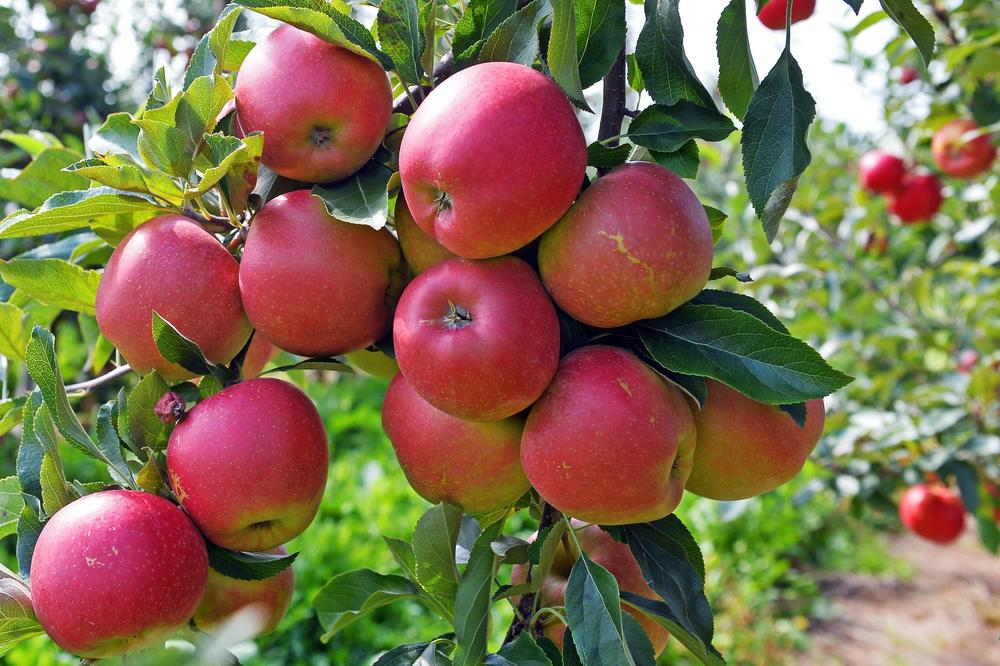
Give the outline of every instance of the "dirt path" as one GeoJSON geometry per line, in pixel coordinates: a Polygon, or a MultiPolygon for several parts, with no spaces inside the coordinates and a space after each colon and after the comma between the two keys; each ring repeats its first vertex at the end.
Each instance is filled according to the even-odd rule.
{"type": "Polygon", "coordinates": [[[967,535],[954,547],[940,547],[911,535],[893,537],[889,545],[890,554],[910,562],[916,572],[910,581],[904,582],[850,574],[829,574],[820,581],[825,593],[839,613],[831,620],[817,621],[811,632],[813,643],[810,650],[796,659],[798,665],[889,666],[1000,666],[1000,559],[988,553],[976,541],[974,535],[967,535]]]}

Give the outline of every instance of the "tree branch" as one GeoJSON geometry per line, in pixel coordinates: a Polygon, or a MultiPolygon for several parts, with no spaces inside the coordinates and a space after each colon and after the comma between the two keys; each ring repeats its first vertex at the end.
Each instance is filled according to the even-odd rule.
{"type": "MultiPolygon", "coordinates": [[[[626,68],[625,51],[623,47],[612,67],[603,80],[603,104],[599,126],[598,141],[609,140],[605,143],[611,147],[617,146],[619,142],[617,138],[621,133],[624,116],[626,115],[626,68]]],[[[608,169],[599,169],[599,173],[604,174],[608,169]]]]}
{"type": "MultiPolygon", "coordinates": [[[[514,617],[505,636],[504,644],[511,642],[528,627],[534,609],[536,593],[529,593],[522,596],[517,606],[514,617]]],[[[546,502],[543,508],[538,529],[539,535],[546,528],[551,526],[563,518],[561,512],[546,502]]],[[[529,561],[527,571],[526,582],[531,582],[531,565],[529,561]]]]}
{"type": "Polygon", "coordinates": [[[79,383],[67,385],[65,389],[67,393],[72,393],[76,392],[85,393],[127,374],[133,370],[127,363],[95,378],[79,383]]]}
{"type": "Polygon", "coordinates": [[[940,3],[935,1],[931,6],[933,13],[940,23],[942,23],[947,32],[947,39],[950,45],[954,46],[959,44],[959,40],[952,24],[950,14],[940,3]]]}

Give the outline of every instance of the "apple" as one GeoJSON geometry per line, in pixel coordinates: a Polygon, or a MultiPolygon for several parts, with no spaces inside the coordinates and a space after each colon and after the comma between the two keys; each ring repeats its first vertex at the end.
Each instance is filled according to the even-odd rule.
{"type": "MultiPolygon", "coordinates": [[[[786,26],[786,19],[788,0],[769,0],[759,11],[757,15],[761,23],[766,27],[773,30],[784,30],[786,26]]],[[[791,20],[793,24],[808,18],[814,13],[816,0],[792,0],[791,20]]]]}
{"type": "Polygon", "coordinates": [[[399,366],[395,359],[388,356],[380,351],[371,351],[367,349],[360,349],[345,355],[344,360],[353,368],[373,377],[383,379],[392,379],[399,371],[399,366]]]}
{"type": "Polygon", "coordinates": [[[167,474],[176,497],[208,540],[227,549],[261,552],[287,542],[306,529],[317,512],[326,482],[330,454],[322,420],[310,399],[291,383],[275,379],[252,379],[229,387],[196,404],[173,429],[167,447],[167,474]]]}
{"type": "Polygon", "coordinates": [[[913,82],[919,77],[919,73],[917,69],[913,67],[905,67],[900,71],[899,83],[905,85],[913,82]]]}
{"type": "MultiPolygon", "coordinates": [[[[277,627],[290,605],[294,586],[294,575],[291,565],[274,576],[260,580],[237,580],[210,569],[203,597],[194,614],[194,621],[199,630],[209,633],[216,633],[235,620],[236,615],[252,609],[253,635],[246,638],[268,634],[277,627]]],[[[287,549],[283,546],[267,551],[273,554],[287,555],[287,549]]]]}
{"type": "Polygon", "coordinates": [[[543,235],[538,251],[539,271],[546,288],[558,306],[579,321],[596,327],[611,328],[664,315],[694,297],[704,288],[712,269],[713,243],[711,228],[704,208],[691,190],[680,178],[661,166],[646,161],[621,165],[595,181],[578,199],[560,221],[543,235]]]}
{"type": "Polygon", "coordinates": [[[340,180],[359,170],[381,145],[392,111],[392,92],[386,73],[377,62],[289,25],[281,25],[252,49],[242,64],[234,91],[240,126],[244,132],[262,131],[265,137],[262,163],[285,178],[316,183],[340,180]]]}
{"type": "Polygon", "coordinates": [[[693,466],[686,489],[700,496],[718,500],[737,500],[756,496],[774,489],[795,477],[820,439],[825,421],[825,409],[821,399],[806,402],[806,423],[804,428],[799,426],[790,415],[778,407],[757,402],[720,382],[706,378],[708,397],[705,406],[696,414],[697,436],[693,466]]]}
{"type": "Polygon", "coordinates": [[[408,208],[402,195],[398,195],[394,216],[396,232],[401,249],[407,263],[412,270],[414,274],[419,274],[436,265],[456,256],[419,227],[414,220],[408,208]]]}
{"type": "Polygon", "coordinates": [[[487,62],[463,69],[436,87],[413,115],[402,139],[399,160],[401,181],[407,204],[417,224],[448,250],[467,258],[488,258],[507,254],[528,244],[558,220],[577,196],[586,170],[587,150],[583,132],[568,99],[552,79],[529,67],[509,62],[487,62]]]}
{"type": "Polygon", "coordinates": [[[138,491],[114,490],[89,494],[65,506],[45,523],[33,553],[31,571],[31,598],[39,621],[50,638],[65,650],[87,659],[113,657],[161,643],[186,624],[200,601],[209,571],[205,542],[183,511],[171,502],[159,496],[138,491]]]}
{"type": "MultiPolygon", "coordinates": [[[[616,541],[606,532],[596,525],[585,526],[574,519],[573,526],[580,544],[591,560],[608,570],[616,579],[621,590],[659,601],[660,597],[648,586],[628,545],[616,541]]],[[[539,608],[565,605],[565,593],[570,573],[579,556],[575,543],[570,538],[570,553],[565,546],[567,541],[560,542],[547,577],[538,593],[539,608]]],[[[622,603],[622,610],[632,615],[640,624],[652,643],[657,656],[663,651],[669,638],[669,632],[650,617],[622,603]]],[[[554,616],[546,614],[541,620],[545,636],[562,648],[566,626],[554,616]]],[[[527,565],[514,565],[512,573],[512,584],[525,583],[527,576],[527,565]]]]}
{"type": "Polygon", "coordinates": [[[965,518],[965,509],[959,496],[945,486],[918,484],[907,489],[902,496],[899,507],[899,514],[902,523],[916,534],[926,539],[942,544],[947,544],[957,540],[964,530],[965,518]]]}
{"type": "Polygon", "coordinates": [[[973,119],[964,118],[954,120],[940,127],[933,135],[931,146],[933,156],[940,169],[948,175],[961,178],[972,178],[988,170],[996,157],[998,148],[993,144],[991,134],[982,134],[969,141],[963,140],[962,136],[979,128],[973,119]]]}
{"type": "Polygon", "coordinates": [[[365,225],[342,222],[329,215],[322,200],[311,195],[309,190],[297,190],[272,199],[256,214],[247,237],[239,270],[239,284],[248,317],[258,332],[279,348],[297,355],[317,357],[332,356],[367,347],[387,333],[392,319],[392,310],[402,278],[402,263],[398,245],[388,229],[376,230],[365,225]]]}
{"type": "Polygon", "coordinates": [[[276,353],[274,346],[265,338],[261,335],[255,333],[250,343],[250,346],[244,359],[242,370],[244,379],[248,379],[256,377],[261,373],[276,353]]]}
{"type": "Polygon", "coordinates": [[[967,374],[972,372],[978,362],[979,358],[978,353],[972,349],[964,349],[959,355],[956,369],[958,373],[967,374]]]}
{"type": "Polygon", "coordinates": [[[859,171],[861,183],[864,188],[875,193],[888,194],[899,189],[906,173],[906,167],[904,162],[901,158],[881,150],[875,150],[865,154],[859,161],[859,171]]]}
{"type": "Polygon", "coordinates": [[[535,272],[525,262],[512,256],[480,261],[457,258],[446,261],[416,277],[403,292],[396,311],[393,329],[395,355],[402,373],[425,400],[450,415],[474,421],[497,421],[521,412],[539,398],[555,373],[559,358],[560,334],[556,311],[535,272]]]}
{"type": "Polygon", "coordinates": [[[390,383],[382,408],[383,428],[395,451],[398,460],[411,486],[422,497],[432,503],[446,502],[462,507],[467,513],[486,513],[511,505],[529,490],[530,485],[521,466],[520,447],[524,418],[519,416],[488,422],[467,421],[450,415],[436,408],[421,397],[404,375],[399,374],[390,383]]]}
{"type": "Polygon", "coordinates": [[[113,252],[103,273],[96,295],[96,318],[101,332],[122,353],[133,369],[143,374],[156,370],[169,381],[191,378],[195,375],[163,358],[156,347],[152,335],[152,315],[154,311],[170,322],[178,331],[198,344],[209,361],[227,365],[242,348],[251,333],[251,327],[242,307],[238,282],[239,264],[216,238],[193,220],[179,215],[163,215],[145,222],[128,234],[113,252]]]}
{"type": "Polygon", "coordinates": [[[579,348],[564,357],[551,384],[529,413],[522,439],[521,457],[526,475],[543,499],[566,514],[588,522],[612,525],[652,521],[670,514],[679,504],[691,466],[696,437],[694,418],[681,391],[664,380],[630,351],[608,346],[596,345],[579,348]]]}
{"type": "Polygon", "coordinates": [[[890,195],[890,211],[905,223],[916,223],[928,220],[937,213],[943,202],[943,198],[941,182],[936,176],[925,174],[908,174],[903,180],[899,189],[890,195]]]}

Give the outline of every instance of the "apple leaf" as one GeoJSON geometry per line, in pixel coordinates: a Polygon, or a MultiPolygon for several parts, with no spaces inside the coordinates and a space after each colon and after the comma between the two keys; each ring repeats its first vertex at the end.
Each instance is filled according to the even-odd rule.
{"type": "MultiPolygon", "coordinates": [[[[459,69],[479,61],[479,53],[485,43],[504,22],[514,15],[517,8],[517,0],[470,0],[455,27],[452,48],[455,58],[455,68],[459,69]]],[[[535,41],[537,45],[537,35],[535,41]]]]}
{"type": "Polygon", "coordinates": [[[576,49],[578,56],[580,78],[582,87],[586,88],[601,80],[609,71],[617,58],[625,41],[626,29],[625,3],[614,0],[576,0],[575,5],[576,31],[576,49]]]}
{"type": "Polygon", "coordinates": [[[911,0],[880,0],[881,5],[886,14],[906,32],[913,41],[921,55],[926,68],[932,59],[935,46],[935,37],[933,28],[926,18],[920,14],[911,0]]]}
{"type": "Polygon", "coordinates": [[[576,106],[585,111],[591,112],[583,93],[577,49],[577,36],[576,17],[573,0],[550,0],[553,12],[552,22],[547,51],[546,63],[551,76],[576,106]]]}
{"type": "Polygon", "coordinates": [[[717,32],[717,52],[719,63],[719,87],[722,98],[726,105],[738,118],[743,119],[752,95],[759,84],[759,80],[748,39],[745,0],[731,0],[720,16],[717,32]]]}
{"type": "Polygon", "coordinates": [[[91,315],[93,315],[97,288],[101,278],[101,273],[95,270],[87,270],[61,259],[51,258],[47,259],[15,259],[7,261],[0,260],[0,276],[7,283],[27,294],[42,304],[91,315]]]}
{"type": "Polygon", "coordinates": [[[635,666],[656,666],[656,657],[652,643],[645,631],[635,618],[628,613],[622,613],[623,630],[627,649],[635,666]]]}
{"type": "Polygon", "coordinates": [[[297,557],[298,553],[284,555],[276,553],[254,553],[229,550],[206,541],[208,553],[209,566],[215,571],[231,578],[244,581],[263,580],[274,576],[280,573],[291,565],[297,557]]]}
{"type": "Polygon", "coordinates": [[[735,127],[730,119],[713,108],[708,108],[686,100],[681,100],[671,105],[655,104],[644,109],[630,124],[628,130],[628,137],[637,144],[656,151],[669,152],[677,151],[692,139],[699,138],[711,141],[721,141],[735,131],[735,127]]]}
{"type": "Polygon", "coordinates": [[[20,577],[30,581],[30,571],[33,552],[42,528],[42,523],[39,516],[41,511],[40,500],[31,495],[23,495],[24,504],[17,523],[16,532],[17,536],[16,555],[20,577]]]}
{"type": "Polygon", "coordinates": [[[705,289],[693,298],[689,303],[696,304],[716,305],[743,311],[755,317],[776,331],[790,336],[789,331],[782,322],[761,303],[752,297],[740,293],[709,289],[705,289]]]}
{"type": "Polygon", "coordinates": [[[60,148],[65,146],[55,135],[37,130],[30,130],[26,133],[20,133],[9,130],[2,130],[0,133],[0,140],[6,141],[11,143],[26,153],[33,159],[48,148],[60,148]]]}
{"type": "Polygon", "coordinates": [[[16,525],[24,504],[24,500],[22,496],[22,489],[18,477],[13,475],[0,479],[0,539],[16,532],[16,525]]]}
{"type": "Polygon", "coordinates": [[[487,651],[487,646],[491,598],[490,593],[497,566],[497,558],[491,543],[500,536],[504,520],[499,520],[486,527],[476,539],[471,551],[468,563],[458,584],[455,601],[455,630],[458,649],[453,660],[454,666],[477,666],[482,663],[487,651]]]}
{"type": "MultiPolygon", "coordinates": [[[[203,147],[201,153],[208,160],[209,165],[203,172],[197,185],[186,193],[189,197],[202,195],[231,174],[235,172],[240,174],[251,173],[251,178],[243,177],[240,182],[248,183],[255,175],[262,155],[264,139],[261,133],[252,133],[241,139],[219,133],[212,133],[203,135],[203,147]]],[[[245,203],[245,198],[248,192],[243,194],[241,203],[245,203]]]]}
{"type": "Polygon", "coordinates": [[[188,89],[195,79],[202,76],[221,75],[227,60],[226,55],[234,28],[242,12],[242,8],[234,4],[228,4],[223,9],[213,28],[202,37],[191,56],[184,78],[184,88],[188,89]]]}
{"type": "Polygon", "coordinates": [[[20,423],[22,417],[27,396],[19,396],[17,397],[0,400],[0,436],[7,434],[13,427],[20,423]]]}
{"type": "Polygon", "coordinates": [[[93,134],[88,141],[87,146],[92,153],[106,163],[116,166],[118,157],[127,157],[133,164],[143,161],[138,149],[139,128],[132,123],[132,116],[124,111],[110,114],[105,121],[93,134]]]}
{"type": "Polygon", "coordinates": [[[0,170],[0,200],[8,200],[27,207],[38,207],[49,197],[61,191],[85,188],[89,185],[86,179],[74,174],[70,174],[62,169],[81,158],[78,152],[59,147],[46,149],[21,170],[7,169],[0,170]]]}
{"type": "Polygon", "coordinates": [[[619,599],[619,588],[615,577],[604,568],[591,560],[584,551],[574,565],[567,582],[565,601],[569,629],[573,632],[575,646],[584,666],[631,666],[622,628],[622,612],[619,599]]]}
{"type": "Polygon", "coordinates": [[[350,373],[355,373],[354,369],[337,358],[310,358],[296,363],[270,368],[260,374],[261,376],[281,372],[287,372],[297,370],[323,370],[350,373]]]}
{"type": "Polygon", "coordinates": [[[504,20],[487,38],[479,52],[478,62],[505,61],[518,63],[530,67],[539,55],[539,29],[542,23],[551,16],[552,10],[550,3],[546,0],[533,0],[504,20]]]}
{"type": "Polygon", "coordinates": [[[463,513],[460,508],[441,502],[427,511],[418,522],[411,540],[413,547],[417,580],[422,587],[449,616],[454,612],[455,600],[460,576],[455,559],[455,551],[462,520],[463,513]]]}
{"type": "Polygon", "coordinates": [[[863,3],[863,0],[844,0],[845,3],[853,9],[856,15],[858,14],[863,3]]]}
{"type": "Polygon", "coordinates": [[[547,577],[563,535],[565,531],[565,524],[562,520],[542,529],[536,538],[528,547],[528,558],[532,565],[531,574],[531,582],[526,582],[514,585],[501,586],[494,595],[494,600],[502,599],[529,593],[537,592],[547,577]]]}
{"type": "Polygon", "coordinates": [[[421,30],[417,0],[381,0],[376,19],[381,47],[393,62],[397,73],[404,83],[418,83],[425,72],[421,62],[425,46],[424,35],[421,30]]]}
{"type": "Polygon", "coordinates": [[[338,632],[376,609],[398,600],[417,597],[419,591],[411,582],[402,576],[382,574],[368,569],[361,569],[338,574],[329,580],[318,592],[312,602],[319,621],[325,632],[320,640],[327,642],[338,632]]]}
{"type": "Polygon", "coordinates": [[[713,244],[717,244],[722,236],[728,216],[727,214],[713,207],[703,205],[709,220],[712,231],[713,244]]]}
{"type": "Polygon", "coordinates": [[[201,349],[195,342],[181,333],[168,321],[155,311],[152,314],[152,336],[157,349],[164,359],[198,375],[213,375],[224,384],[238,378],[225,367],[216,365],[208,361],[201,349]]]}
{"type": "Polygon", "coordinates": [[[170,211],[167,207],[148,195],[117,190],[108,186],[84,190],[68,191],[53,195],[34,211],[15,211],[0,221],[0,239],[44,235],[92,226],[95,220],[124,213],[170,211]]]}
{"type": "MultiPolygon", "coordinates": [[[[44,633],[34,613],[28,588],[12,571],[0,564],[0,657],[6,654],[16,645],[22,641],[44,633]]],[[[4,480],[0,480],[1,486],[4,480]]]]}
{"type": "Polygon", "coordinates": [[[671,152],[665,152],[653,150],[648,150],[650,158],[657,164],[671,171],[679,177],[691,179],[696,178],[700,165],[700,158],[699,149],[696,141],[692,139],[683,144],[679,149],[671,152]]]}
{"type": "Polygon", "coordinates": [[[804,428],[807,420],[807,408],[805,403],[796,403],[792,404],[784,404],[777,407],[788,414],[800,428],[804,428]]]}
{"type": "Polygon", "coordinates": [[[445,635],[433,641],[409,644],[398,646],[386,652],[377,659],[372,666],[445,666],[449,663],[444,651],[451,635],[445,635]]]}
{"type": "Polygon", "coordinates": [[[119,156],[111,166],[98,158],[87,158],[67,166],[64,170],[78,175],[115,189],[125,191],[151,194],[179,204],[183,198],[183,192],[172,179],[163,172],[150,170],[135,163],[129,156],[119,156]]]}
{"type": "Polygon", "coordinates": [[[710,281],[718,280],[727,277],[732,277],[740,282],[747,283],[752,282],[753,280],[749,273],[744,271],[739,271],[734,268],[726,266],[720,267],[713,267],[710,273],[709,280],[710,281]]]}
{"type": "Polygon", "coordinates": [[[24,351],[26,343],[24,322],[25,314],[20,308],[5,302],[0,302],[0,356],[4,356],[11,360],[23,362],[24,358],[24,351]]]}
{"type": "Polygon", "coordinates": [[[61,464],[58,459],[50,453],[46,452],[43,456],[40,472],[40,479],[42,506],[46,515],[51,516],[76,498],[66,481],[61,464]]]}
{"type": "Polygon", "coordinates": [[[376,230],[384,228],[388,220],[388,199],[387,186],[393,171],[381,161],[384,156],[377,153],[361,170],[344,180],[332,184],[314,187],[311,193],[323,201],[329,214],[340,221],[369,226],[376,230]]]}
{"type": "Polygon", "coordinates": [[[587,150],[588,154],[588,166],[604,169],[609,169],[624,163],[627,161],[633,149],[632,145],[622,144],[612,147],[606,146],[599,142],[594,142],[589,145],[587,150]]]}
{"type": "Polygon", "coordinates": [[[156,415],[154,409],[157,403],[169,389],[168,383],[157,373],[151,372],[144,376],[129,393],[126,401],[127,429],[133,444],[137,449],[150,448],[155,450],[163,448],[167,442],[167,427],[156,415]]]}
{"type": "Polygon", "coordinates": [[[553,662],[547,654],[531,636],[530,632],[522,631],[514,640],[504,645],[497,654],[489,655],[484,662],[486,666],[553,666],[553,662]]]}
{"type": "Polygon", "coordinates": [[[56,449],[57,445],[50,417],[44,423],[40,417],[49,415],[43,406],[41,393],[36,389],[28,397],[23,414],[21,438],[17,453],[16,468],[21,490],[41,500],[41,467],[45,453],[56,449]]]}
{"type": "Polygon", "coordinates": [[[686,56],[683,46],[684,36],[679,10],[680,0],[645,0],[645,22],[637,41],[635,54],[637,63],[647,90],[656,103],[671,105],[681,100],[691,101],[711,109],[715,109],[715,104],[709,92],[699,80],[686,56]]]}

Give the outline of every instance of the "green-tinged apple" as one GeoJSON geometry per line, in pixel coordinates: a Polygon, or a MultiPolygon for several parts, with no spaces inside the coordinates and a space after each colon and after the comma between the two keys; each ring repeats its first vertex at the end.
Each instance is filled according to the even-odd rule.
{"type": "Polygon", "coordinates": [[[373,377],[384,379],[392,379],[399,371],[399,366],[395,359],[390,357],[378,350],[360,349],[345,355],[344,360],[353,368],[373,377]]]}
{"type": "Polygon", "coordinates": [[[522,259],[503,257],[484,261],[454,258],[430,269],[413,280],[404,291],[396,311],[393,329],[395,357],[403,374],[421,396],[437,408],[459,418],[480,421],[494,421],[506,418],[526,409],[542,394],[557,369],[559,354],[559,324],[554,307],[534,271],[522,259]]]}
{"type": "Polygon", "coordinates": [[[167,447],[167,472],[174,493],[206,538],[220,546],[235,550],[261,552],[287,542],[305,530],[316,514],[325,486],[330,455],[323,423],[312,401],[294,385],[279,379],[253,379],[231,386],[198,403],[174,428],[167,447]]]}
{"type": "Polygon", "coordinates": [[[862,186],[869,191],[882,194],[889,194],[899,189],[906,173],[906,166],[903,160],[897,156],[880,150],[876,150],[866,153],[859,161],[859,175],[862,186]]]}
{"type": "Polygon", "coordinates": [[[258,331],[278,348],[298,355],[318,357],[339,355],[369,346],[389,330],[394,306],[402,280],[403,267],[398,244],[389,231],[340,221],[329,215],[322,201],[307,190],[298,190],[269,201],[255,217],[245,243],[239,274],[239,284],[248,317],[258,331]]]}
{"type": "Polygon", "coordinates": [[[408,265],[414,274],[419,274],[434,266],[456,256],[419,227],[414,220],[408,208],[402,195],[397,198],[394,215],[395,226],[400,247],[408,265]]]}
{"type": "MultiPolygon", "coordinates": [[[[274,576],[260,580],[240,580],[229,577],[210,569],[203,597],[194,614],[194,621],[199,630],[209,633],[215,633],[225,628],[238,615],[254,626],[245,638],[267,634],[277,627],[290,605],[294,586],[294,575],[291,565],[274,576]]],[[[288,555],[284,546],[267,551],[272,554],[288,555]]]]}
{"type": "Polygon", "coordinates": [[[40,623],[52,640],[67,651],[88,659],[113,657],[160,644],[187,623],[202,597],[208,573],[208,559],[204,540],[181,509],[164,498],[144,492],[117,490],[92,493],[68,504],[45,523],[34,550],[31,569],[31,600],[40,623]]]}
{"type": "Polygon", "coordinates": [[[959,496],[948,488],[940,485],[932,485],[918,484],[907,489],[902,496],[899,506],[899,514],[902,523],[917,535],[940,544],[948,544],[958,539],[964,530],[965,522],[965,508],[959,496]]]}
{"type": "Polygon", "coordinates": [[[899,189],[890,194],[890,211],[894,214],[903,222],[909,224],[927,221],[938,212],[943,202],[942,186],[940,180],[935,176],[928,174],[907,174],[903,179],[899,189]]]}
{"type": "Polygon", "coordinates": [[[97,291],[95,308],[97,321],[102,333],[122,354],[134,370],[144,374],[156,370],[168,380],[190,379],[194,374],[163,358],[156,347],[152,334],[152,316],[154,311],[171,323],[181,333],[197,343],[210,361],[226,365],[242,348],[252,331],[242,306],[238,282],[239,264],[215,237],[191,219],[177,215],[163,215],[147,221],[129,233],[113,252],[104,271],[97,291]]]}
{"type": "Polygon", "coordinates": [[[262,335],[255,333],[252,339],[243,364],[242,369],[244,379],[248,379],[258,377],[276,353],[274,346],[262,335]]]}
{"type": "MultiPolygon", "coordinates": [[[[757,15],[761,23],[766,27],[773,30],[784,30],[787,25],[786,21],[788,4],[789,0],[768,0],[764,6],[758,11],[757,15]]],[[[815,12],[816,0],[792,0],[791,20],[793,24],[808,18],[815,12]]]]}
{"type": "Polygon", "coordinates": [[[665,381],[631,352],[615,347],[596,345],[577,349],[564,357],[551,384],[529,413],[522,440],[522,461],[527,477],[543,499],[566,514],[588,522],[614,525],[654,521],[671,513],[679,504],[692,464],[696,436],[694,419],[682,391],[665,381]]]}
{"type": "Polygon", "coordinates": [[[296,180],[317,183],[340,180],[359,170],[381,145],[392,111],[392,91],[386,74],[380,65],[373,60],[330,43],[290,25],[281,25],[255,46],[242,63],[234,92],[240,129],[246,133],[262,131],[265,138],[262,162],[279,175],[296,180]]]}
{"type": "Polygon", "coordinates": [[[553,80],[528,66],[504,62],[488,62],[465,68],[437,86],[419,107],[404,132],[399,159],[401,180],[406,201],[418,225],[451,252],[467,258],[488,258],[507,254],[529,243],[559,219],[577,196],[586,170],[587,154],[585,139],[570,102],[553,80]]]}
{"type": "Polygon", "coordinates": [[[467,513],[485,513],[511,505],[530,488],[520,463],[520,443],[524,420],[520,415],[489,423],[463,420],[440,411],[421,397],[401,373],[390,383],[382,408],[383,429],[393,446],[400,464],[410,484],[418,494],[432,503],[447,502],[462,507],[467,513]]]}
{"type": "Polygon", "coordinates": [[[967,118],[953,120],[937,130],[933,136],[931,148],[935,161],[941,170],[951,176],[962,178],[973,178],[988,170],[997,156],[997,149],[990,134],[983,133],[968,141],[964,140],[963,136],[978,129],[978,124],[972,119],[967,118]]]}
{"type": "Polygon", "coordinates": [[[598,327],[610,328],[664,315],[694,297],[704,288],[712,268],[713,246],[711,227],[703,206],[682,179],[660,166],[645,161],[621,165],[597,180],[584,192],[561,220],[542,236],[538,254],[539,271],[546,288],[560,308],[581,322],[598,327]]]}
{"type": "Polygon", "coordinates": [[[802,469],[806,460],[821,438],[826,413],[821,399],[806,402],[807,412],[805,427],[800,427],[790,415],[776,406],[759,403],[720,382],[707,379],[708,398],[704,407],[696,413],[697,431],[697,444],[694,450],[694,464],[686,488],[693,493],[716,500],[736,500],[756,496],[774,489],[795,477],[802,469]]]}

